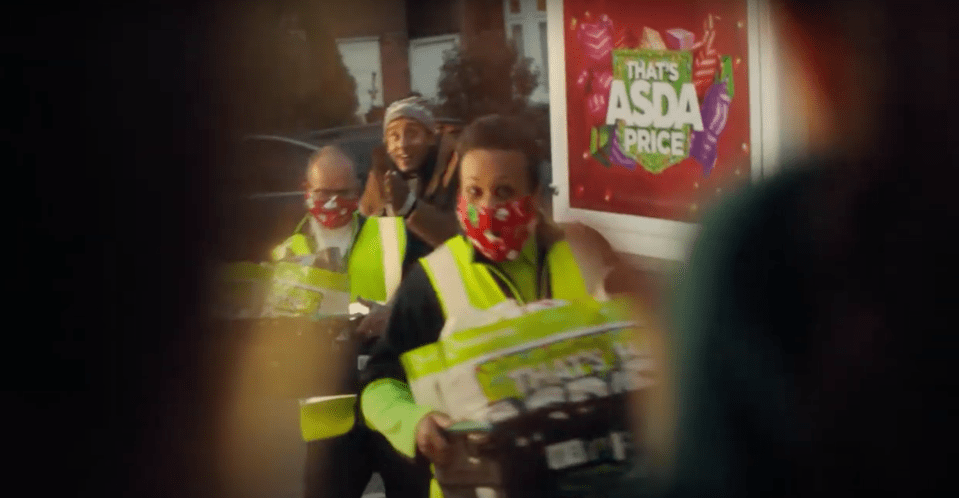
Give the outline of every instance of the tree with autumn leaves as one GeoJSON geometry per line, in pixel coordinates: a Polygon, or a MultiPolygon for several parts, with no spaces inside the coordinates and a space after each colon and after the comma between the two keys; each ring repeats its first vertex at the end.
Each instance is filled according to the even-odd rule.
{"type": "Polygon", "coordinates": [[[322,5],[302,0],[286,0],[279,2],[245,2],[237,6],[230,16],[223,19],[219,32],[225,47],[214,73],[219,79],[224,99],[226,126],[250,132],[263,130],[290,131],[335,127],[355,123],[358,104],[355,92],[355,82],[343,63],[334,39],[325,27],[327,21],[322,5]]]}
{"type": "Polygon", "coordinates": [[[448,118],[454,118],[468,123],[481,116],[494,113],[524,117],[534,129],[544,155],[548,158],[550,148],[549,109],[548,105],[530,103],[529,98],[538,85],[541,76],[532,66],[532,59],[521,57],[510,42],[499,31],[486,31],[465,45],[448,52],[441,70],[441,76],[438,87],[437,115],[448,118]]]}
{"type": "Polygon", "coordinates": [[[484,32],[475,40],[448,53],[441,70],[439,89],[438,115],[453,117],[469,122],[485,114],[518,114],[525,110],[530,95],[538,84],[538,73],[532,69],[530,58],[521,58],[513,46],[499,32],[484,32]]]}

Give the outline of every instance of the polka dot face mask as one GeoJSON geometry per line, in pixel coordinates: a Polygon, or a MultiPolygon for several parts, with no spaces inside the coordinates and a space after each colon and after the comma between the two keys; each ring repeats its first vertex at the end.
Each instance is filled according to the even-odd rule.
{"type": "Polygon", "coordinates": [[[484,207],[470,203],[461,195],[458,200],[457,211],[461,223],[464,228],[466,236],[477,250],[494,262],[500,262],[506,260],[514,260],[518,257],[523,246],[530,235],[536,219],[536,211],[531,194],[523,197],[488,207],[484,207]]]}
{"type": "Polygon", "coordinates": [[[358,199],[354,197],[333,196],[333,197],[324,202],[311,193],[307,191],[305,202],[308,210],[322,226],[332,229],[343,227],[351,221],[354,213],[358,208],[358,199]]]}

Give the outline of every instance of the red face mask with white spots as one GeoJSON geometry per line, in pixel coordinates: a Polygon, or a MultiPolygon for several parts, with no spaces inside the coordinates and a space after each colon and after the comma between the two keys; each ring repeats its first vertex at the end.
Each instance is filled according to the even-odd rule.
{"type": "Polygon", "coordinates": [[[470,203],[461,195],[458,200],[457,212],[466,236],[477,250],[492,261],[499,262],[506,260],[514,260],[518,257],[523,246],[529,237],[536,221],[536,210],[533,203],[532,195],[488,207],[483,207],[470,203]]]}
{"type": "Polygon", "coordinates": [[[354,198],[346,198],[338,196],[334,196],[324,203],[315,200],[313,195],[307,191],[306,196],[306,206],[308,210],[322,226],[331,229],[340,228],[348,224],[352,219],[354,213],[358,208],[358,199],[354,198]]]}

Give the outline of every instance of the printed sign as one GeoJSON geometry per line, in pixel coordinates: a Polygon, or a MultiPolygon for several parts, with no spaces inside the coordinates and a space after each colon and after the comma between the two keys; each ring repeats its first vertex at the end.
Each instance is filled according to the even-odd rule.
{"type": "Polygon", "coordinates": [[[695,221],[701,206],[737,184],[751,181],[747,57],[747,2],[651,2],[563,0],[566,71],[569,207],[681,221],[695,221]]]}

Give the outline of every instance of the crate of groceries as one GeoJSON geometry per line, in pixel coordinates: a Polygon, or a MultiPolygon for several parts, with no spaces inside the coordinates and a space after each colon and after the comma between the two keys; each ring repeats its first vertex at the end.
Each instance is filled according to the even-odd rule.
{"type": "Polygon", "coordinates": [[[627,474],[633,470],[635,461],[641,456],[628,422],[625,393],[605,397],[553,405],[522,413],[515,417],[495,423],[459,422],[448,429],[447,437],[453,449],[450,460],[436,469],[436,476],[446,498],[556,498],[577,498],[608,496],[627,474]]]}
{"type": "Polygon", "coordinates": [[[275,262],[232,262],[219,264],[213,277],[212,307],[213,317],[217,319],[252,319],[266,317],[302,317],[320,319],[327,317],[346,315],[350,300],[350,282],[347,273],[326,267],[323,260],[310,257],[297,260],[287,260],[275,262]]]}
{"type": "Polygon", "coordinates": [[[350,283],[348,274],[315,266],[289,261],[273,263],[270,283],[265,298],[265,312],[271,316],[300,316],[313,317],[346,314],[350,301],[350,283]]]}
{"type": "Polygon", "coordinates": [[[627,415],[627,395],[637,395],[652,383],[652,367],[641,325],[618,303],[543,301],[523,306],[509,300],[489,310],[462,315],[448,322],[438,341],[401,356],[416,401],[446,413],[456,422],[448,435],[455,448],[453,462],[435,471],[445,497],[582,497],[615,484],[631,465],[636,450],[627,415]]]}

